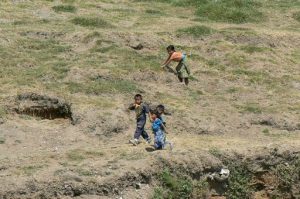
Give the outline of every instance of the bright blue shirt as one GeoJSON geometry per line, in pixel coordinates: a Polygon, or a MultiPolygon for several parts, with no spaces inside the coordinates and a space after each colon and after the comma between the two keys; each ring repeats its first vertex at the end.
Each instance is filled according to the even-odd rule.
{"type": "Polygon", "coordinates": [[[162,130],[162,124],[163,124],[161,120],[158,118],[156,118],[154,122],[153,120],[152,127],[152,129],[154,133],[158,132],[158,131],[162,130]]]}

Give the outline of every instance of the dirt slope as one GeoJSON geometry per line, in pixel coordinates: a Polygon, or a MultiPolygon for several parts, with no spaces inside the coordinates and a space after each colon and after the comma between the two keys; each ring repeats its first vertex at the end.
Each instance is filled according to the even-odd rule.
{"type": "MultiPolygon", "coordinates": [[[[262,21],[239,24],[198,20],[193,7],[180,7],[161,2],[124,0],[103,0],[79,1],[73,0],[0,1],[0,96],[1,100],[0,113],[1,120],[0,143],[0,198],[152,198],[156,188],[160,186],[160,172],[167,167],[176,174],[180,170],[195,181],[227,164],[226,159],[240,160],[250,158],[250,166],[261,155],[266,162],[275,148],[280,155],[273,156],[279,162],[267,168],[267,173],[274,168],[287,162],[292,164],[300,149],[300,25],[294,16],[300,9],[298,4],[283,4],[291,7],[261,7],[266,19],[262,21]],[[134,113],[129,113],[125,110],[135,93],[142,93],[145,101],[151,104],[164,104],[170,113],[167,117],[169,132],[168,139],[174,143],[174,150],[152,151],[151,146],[143,143],[136,147],[129,145],[128,140],[132,138],[135,126],[134,113]],[[34,93],[63,101],[71,105],[72,117],[49,120],[30,115],[18,114],[17,95],[26,93],[34,93]],[[187,52],[189,65],[192,71],[192,77],[189,87],[180,84],[174,75],[161,69],[159,65],[166,57],[165,47],[172,43],[180,50],[187,52]],[[182,28],[205,26],[211,30],[203,35],[202,29],[182,34],[182,28]],[[140,44],[143,48],[139,50],[131,48],[140,44]],[[71,7],[58,7],[62,5],[71,5],[71,7]],[[287,159],[282,157],[288,151],[287,159]]],[[[256,189],[255,198],[271,198],[274,189],[256,189]]],[[[297,198],[298,192],[294,191],[285,198],[297,198]]],[[[208,194],[197,198],[209,198],[213,194],[208,194]]],[[[277,186],[264,182],[265,187],[277,186]]],[[[215,194],[215,198],[222,198],[221,194],[215,194]]],[[[150,123],[146,126],[150,134],[150,123]]],[[[296,190],[300,178],[295,182],[296,190]]],[[[42,107],[52,107],[48,104],[42,107]]]]}

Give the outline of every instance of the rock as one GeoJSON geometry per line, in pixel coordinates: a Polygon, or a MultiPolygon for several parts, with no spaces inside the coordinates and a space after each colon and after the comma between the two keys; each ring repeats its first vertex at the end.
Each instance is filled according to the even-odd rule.
{"type": "Polygon", "coordinates": [[[134,185],[136,189],[141,189],[141,185],[142,187],[141,183],[135,183],[135,185],[134,185]]]}
{"type": "Polygon", "coordinates": [[[136,50],[141,50],[145,47],[140,43],[138,45],[134,46],[129,46],[132,48],[136,50]]]}

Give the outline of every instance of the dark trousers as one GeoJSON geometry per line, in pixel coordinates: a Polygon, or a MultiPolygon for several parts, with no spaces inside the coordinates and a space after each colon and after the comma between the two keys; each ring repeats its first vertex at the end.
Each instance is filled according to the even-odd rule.
{"type": "Polygon", "coordinates": [[[146,119],[140,119],[138,120],[137,121],[137,125],[136,130],[134,136],[135,139],[139,139],[141,135],[145,140],[149,140],[150,138],[146,131],[145,130],[146,119]]]}

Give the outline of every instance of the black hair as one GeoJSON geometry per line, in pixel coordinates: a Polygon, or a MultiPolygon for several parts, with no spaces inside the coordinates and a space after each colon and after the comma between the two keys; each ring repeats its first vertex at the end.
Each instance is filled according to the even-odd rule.
{"type": "Polygon", "coordinates": [[[136,94],[134,97],[134,99],[140,98],[141,99],[142,99],[142,95],[140,94],[136,94]]]}
{"type": "Polygon", "coordinates": [[[154,115],[159,116],[159,113],[157,109],[154,109],[150,110],[151,115],[152,114],[156,114],[154,115]]]}
{"type": "Polygon", "coordinates": [[[174,45],[169,45],[167,48],[168,51],[175,51],[175,49],[174,45]]]}
{"type": "Polygon", "coordinates": [[[164,105],[161,104],[156,107],[157,110],[160,110],[164,111],[165,109],[164,105]]]}

